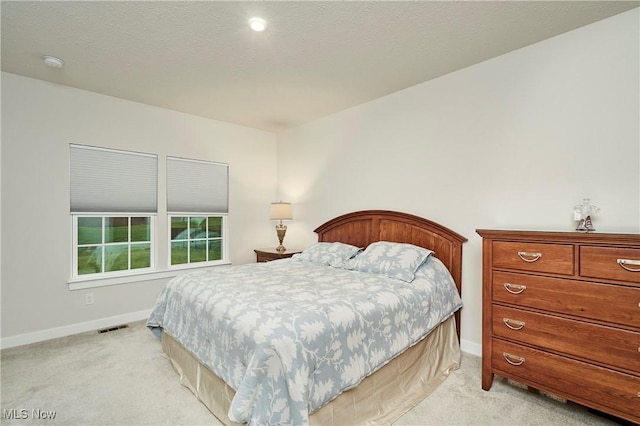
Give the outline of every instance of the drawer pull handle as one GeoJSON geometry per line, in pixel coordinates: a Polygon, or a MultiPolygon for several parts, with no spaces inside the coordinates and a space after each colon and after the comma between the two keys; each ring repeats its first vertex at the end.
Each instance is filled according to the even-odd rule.
{"type": "Polygon", "coordinates": [[[509,293],[514,294],[520,294],[527,289],[525,285],[523,285],[509,283],[504,283],[504,287],[509,293]],[[517,290],[511,290],[513,289],[511,288],[515,289],[517,290]]]}
{"type": "Polygon", "coordinates": [[[506,352],[503,352],[503,356],[506,361],[510,364],[515,366],[519,366],[523,364],[525,362],[525,358],[524,357],[520,357],[510,354],[506,352]],[[512,361],[512,358],[516,360],[517,361],[512,361]]]}
{"type": "Polygon", "coordinates": [[[526,323],[524,321],[520,321],[514,320],[507,318],[503,318],[504,323],[509,329],[514,330],[520,330],[524,327],[526,323]]]}
{"type": "Polygon", "coordinates": [[[621,259],[617,259],[617,263],[624,269],[631,272],[640,272],[640,267],[638,268],[633,268],[626,265],[629,265],[640,266],[640,260],[621,259]]]}
{"type": "Polygon", "coordinates": [[[542,257],[542,253],[526,252],[517,252],[518,256],[524,261],[530,263],[536,262],[538,260],[542,257]]]}

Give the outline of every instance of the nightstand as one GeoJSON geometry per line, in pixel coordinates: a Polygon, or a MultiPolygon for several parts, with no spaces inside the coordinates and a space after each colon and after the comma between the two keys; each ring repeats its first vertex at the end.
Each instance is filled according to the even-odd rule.
{"type": "Polygon", "coordinates": [[[299,253],[303,250],[293,249],[288,249],[282,252],[278,252],[275,248],[266,248],[262,249],[253,249],[256,254],[256,262],[266,262],[279,259],[289,258],[295,254],[299,253]]]}

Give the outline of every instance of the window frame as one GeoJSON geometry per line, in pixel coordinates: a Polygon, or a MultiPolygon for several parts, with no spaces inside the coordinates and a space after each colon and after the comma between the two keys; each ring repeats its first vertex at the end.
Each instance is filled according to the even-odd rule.
{"type": "MultiPolygon", "coordinates": [[[[178,213],[172,212],[167,214],[167,266],[168,270],[179,270],[190,269],[220,265],[230,264],[228,256],[228,213],[216,213],[188,212],[178,213]],[[171,262],[171,248],[173,240],[171,236],[171,223],[173,217],[186,217],[190,219],[192,217],[204,217],[208,219],[210,217],[219,217],[222,219],[220,240],[222,247],[221,253],[222,259],[182,263],[173,265],[171,262]]],[[[213,240],[219,238],[206,238],[205,241],[213,240]]],[[[190,242],[191,238],[179,241],[183,241],[190,242]]]]}
{"type": "MultiPolygon", "coordinates": [[[[76,290],[146,281],[174,277],[201,268],[231,264],[229,257],[229,164],[200,159],[190,159],[155,153],[70,143],[70,212],[71,240],[70,273],[67,283],[69,290],[76,290]],[[150,267],[78,274],[78,249],[83,246],[78,244],[78,221],[80,217],[102,217],[102,243],[86,245],[102,247],[102,268],[105,269],[105,247],[111,244],[124,244],[124,242],[105,243],[106,217],[148,217],[150,226],[150,241],[143,243],[150,246],[150,267]],[[171,218],[176,216],[201,217],[221,217],[221,259],[171,265],[171,218]],[[139,200],[150,200],[147,196],[113,197],[115,205],[102,203],[105,194],[101,190],[103,183],[93,180],[93,173],[108,165],[114,154],[124,154],[127,159],[124,163],[131,165],[130,160],[135,164],[127,169],[138,170],[137,163],[141,170],[147,170],[148,162],[136,163],[135,156],[155,158],[154,172],[155,178],[154,204],[135,204],[139,200]],[[182,205],[172,212],[168,202],[166,211],[160,211],[160,200],[158,196],[163,184],[169,199],[170,178],[167,172],[161,183],[159,164],[163,157],[168,171],[170,162],[175,162],[179,179],[187,179],[186,184],[193,183],[192,200],[195,195],[195,204],[182,205]],[[203,174],[200,164],[213,166],[214,180],[224,182],[224,186],[212,188],[213,199],[221,204],[201,203],[208,198],[209,192],[198,186],[200,182],[210,182],[212,177],[203,174]],[[91,203],[87,204],[83,185],[74,186],[74,182],[86,183],[90,188],[91,203]],[[103,163],[96,163],[93,153],[103,152],[110,157],[103,163]],[[165,219],[169,230],[166,234],[162,231],[165,219]],[[82,174],[84,169],[90,170],[87,179],[82,174]],[[221,212],[208,212],[219,208],[221,212]],[[187,174],[183,173],[186,164],[187,174]],[[164,259],[165,250],[168,256],[164,259]],[[82,199],[82,203],[74,202],[82,199]]],[[[128,267],[131,267],[131,237],[131,220],[129,219],[129,235],[127,243],[128,267]]],[[[105,172],[108,182],[112,177],[117,182],[121,181],[122,174],[113,175],[105,172]]],[[[179,185],[180,196],[185,185],[179,185]]],[[[207,236],[206,241],[213,239],[207,236]]]]}
{"type": "MultiPolygon", "coordinates": [[[[72,239],[71,248],[71,278],[68,282],[81,282],[117,278],[123,278],[146,274],[157,271],[157,239],[156,214],[134,212],[136,213],[113,213],[109,212],[105,213],[83,213],[75,212],[71,214],[72,239]],[[124,244],[122,243],[104,243],[105,222],[105,218],[116,217],[125,217],[129,219],[128,231],[129,235],[127,243],[128,248],[129,268],[125,270],[111,271],[106,272],[104,271],[91,274],[78,274],[78,248],[83,245],[78,245],[78,219],[82,217],[94,217],[103,219],[101,227],[102,237],[101,248],[109,245],[124,244]],[[149,228],[150,238],[148,242],[133,242],[134,245],[141,244],[149,244],[150,248],[150,267],[130,269],[131,235],[131,217],[142,217],[149,218],[149,228]]],[[[103,263],[102,267],[104,267],[104,255],[102,255],[103,263]]]]}

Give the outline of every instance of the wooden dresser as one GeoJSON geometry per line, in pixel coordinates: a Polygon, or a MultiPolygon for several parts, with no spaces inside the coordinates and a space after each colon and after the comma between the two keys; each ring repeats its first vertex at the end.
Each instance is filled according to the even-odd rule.
{"type": "Polygon", "coordinates": [[[496,374],[635,423],[640,423],[640,235],[618,234],[476,230],[483,239],[483,300],[482,389],[489,390],[496,374]]]}

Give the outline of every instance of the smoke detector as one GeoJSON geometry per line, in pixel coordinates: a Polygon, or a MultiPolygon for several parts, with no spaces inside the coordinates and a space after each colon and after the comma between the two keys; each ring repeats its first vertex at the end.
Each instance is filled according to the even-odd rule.
{"type": "Polygon", "coordinates": [[[45,64],[50,67],[55,68],[62,68],[64,61],[56,57],[46,55],[42,57],[42,58],[45,64]]]}

